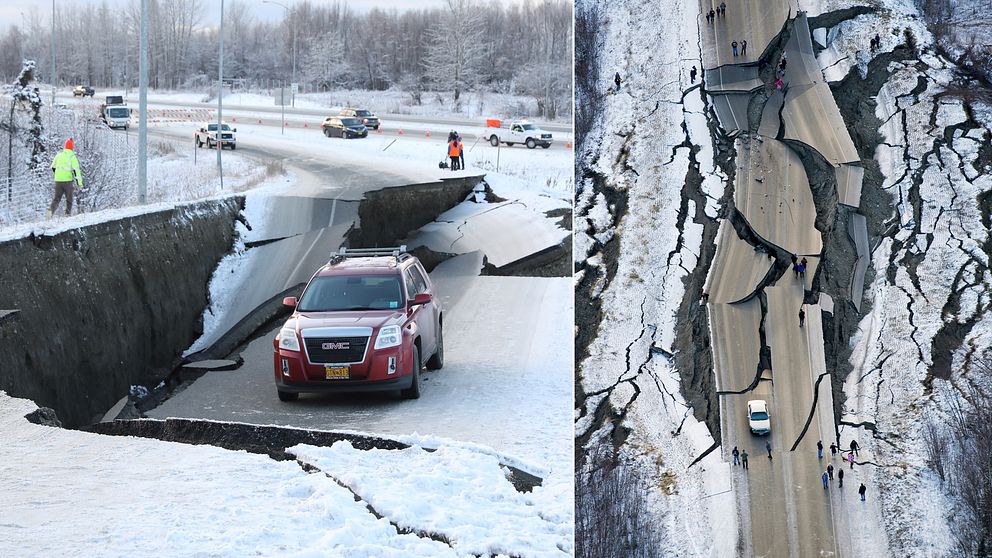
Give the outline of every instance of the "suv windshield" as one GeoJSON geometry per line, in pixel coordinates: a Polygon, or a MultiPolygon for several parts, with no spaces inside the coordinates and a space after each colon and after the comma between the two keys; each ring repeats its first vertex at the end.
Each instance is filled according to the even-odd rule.
{"type": "Polygon", "coordinates": [[[762,411],[757,411],[753,413],[752,412],[751,418],[752,420],[759,421],[766,420],[768,419],[768,415],[766,412],[762,411]]]}
{"type": "Polygon", "coordinates": [[[317,277],[309,284],[298,305],[298,312],[323,312],[357,310],[384,310],[401,308],[402,302],[401,285],[396,275],[377,275],[361,276],[349,275],[347,276],[331,276],[317,277]]]}
{"type": "MultiPolygon", "coordinates": [[[[217,124],[215,123],[213,124],[209,124],[208,127],[208,131],[216,131],[217,129],[217,124]]],[[[231,129],[229,125],[225,124],[223,124],[222,131],[230,131],[231,129]]]]}
{"type": "Polygon", "coordinates": [[[127,108],[112,108],[108,110],[109,116],[115,118],[127,118],[129,115],[127,108]]]}
{"type": "Polygon", "coordinates": [[[358,119],[354,118],[342,118],[341,120],[343,125],[348,127],[352,127],[361,125],[361,123],[358,119]]]}
{"type": "Polygon", "coordinates": [[[356,110],[356,115],[360,117],[368,117],[373,116],[371,112],[367,110],[358,110],[357,112],[356,110]]]}

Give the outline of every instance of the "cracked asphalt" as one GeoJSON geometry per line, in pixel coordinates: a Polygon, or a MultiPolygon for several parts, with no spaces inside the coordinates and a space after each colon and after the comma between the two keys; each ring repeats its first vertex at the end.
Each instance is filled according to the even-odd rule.
{"type": "MultiPolygon", "coordinates": [[[[722,127],[730,136],[743,127],[735,142],[737,172],[734,179],[734,209],[722,224],[719,243],[706,285],[714,368],[719,399],[723,454],[728,461],[733,447],[749,452],[750,469],[736,468],[732,477],[741,519],[738,549],[745,556],[852,555],[847,515],[833,512],[839,493],[824,493],[819,477],[832,457],[817,458],[816,445],[821,439],[826,447],[837,438],[830,381],[825,362],[821,307],[806,301],[818,299],[814,281],[825,248],[817,224],[817,209],[802,156],[812,152],[833,164],[860,163],[842,117],[812,53],[808,26],[804,15],[788,23],[789,1],[763,2],[763,10],[746,10],[739,18],[722,18],[714,28],[702,19],[704,68],[752,61],[726,57],[730,41],[752,30],[765,42],[749,41],[749,47],[767,52],[773,65],[783,37],[789,62],[785,95],[750,92],[751,101],[768,105],[745,125],[740,111],[716,111],[722,127]],[[747,400],[766,399],[773,424],[771,434],[761,437],[751,434],[746,415],[747,400]],[[808,258],[804,277],[792,272],[793,258],[808,258]],[[799,309],[805,311],[805,324],[800,328],[799,309]],[[748,25],[761,23],[754,31],[748,25]]],[[[714,88],[709,99],[726,97],[726,88],[714,88]]],[[[708,12],[711,2],[702,1],[701,8],[708,12]]],[[[860,182],[849,188],[860,194],[860,182]]],[[[844,466],[837,458],[834,467],[844,466]]]]}

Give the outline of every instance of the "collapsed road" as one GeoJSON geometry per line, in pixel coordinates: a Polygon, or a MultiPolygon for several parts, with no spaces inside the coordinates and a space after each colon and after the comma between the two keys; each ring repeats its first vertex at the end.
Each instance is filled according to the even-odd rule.
{"type": "MultiPolygon", "coordinates": [[[[818,480],[827,464],[846,467],[828,451],[825,458],[817,458],[817,442],[827,446],[838,441],[829,376],[825,363],[821,312],[832,309],[832,301],[818,290],[817,272],[825,252],[819,228],[827,217],[815,201],[807,172],[809,160],[835,171],[833,207],[840,203],[857,209],[863,174],[859,157],[815,57],[805,14],[793,18],[790,1],[763,2],[763,10],[733,10],[734,17],[720,18],[716,24],[700,23],[707,91],[722,131],[735,139],[736,169],[732,214],[721,223],[720,239],[706,285],[716,391],[719,396],[723,455],[729,462],[732,447],[751,455],[751,469],[734,468],[733,484],[740,510],[743,555],[852,555],[855,526],[846,514],[833,512],[843,494],[823,491],[818,480]],[[771,432],[766,436],[753,436],[746,412],[747,400],[767,400],[771,417],[771,432]],[[730,41],[753,29],[777,31],[763,34],[752,58],[732,56],[730,41]],[[793,268],[799,257],[808,263],[804,274],[796,273],[793,268]]],[[[712,8],[712,1],[700,3],[704,14],[712,8]]],[[[857,306],[861,292],[855,292],[851,298],[857,306]]]]}

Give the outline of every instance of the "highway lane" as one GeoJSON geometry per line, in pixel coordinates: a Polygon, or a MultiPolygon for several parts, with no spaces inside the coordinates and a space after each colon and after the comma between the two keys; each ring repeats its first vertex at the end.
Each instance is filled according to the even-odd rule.
{"type": "MultiPolygon", "coordinates": [[[[224,106],[224,113],[264,113],[275,115],[304,116],[317,122],[321,122],[327,117],[337,113],[330,108],[307,108],[281,107],[270,105],[249,105],[235,104],[237,94],[229,95],[231,104],[224,106]]],[[[428,125],[436,125],[442,128],[454,127],[477,127],[484,124],[486,117],[482,116],[474,118],[442,116],[423,116],[419,115],[379,113],[385,126],[392,122],[407,122],[428,125]]],[[[216,101],[210,103],[155,99],[148,102],[149,108],[182,108],[216,110],[217,106],[216,101]]],[[[572,134],[572,128],[570,124],[547,122],[531,119],[535,123],[547,131],[572,134]]],[[[84,100],[79,98],[75,98],[69,93],[58,93],[56,97],[62,99],[84,100]]],[[[137,109],[137,98],[130,98],[128,104],[137,109]]],[[[96,95],[91,102],[95,107],[99,102],[100,96],[96,95]]],[[[280,122],[277,116],[274,121],[280,122]]]]}

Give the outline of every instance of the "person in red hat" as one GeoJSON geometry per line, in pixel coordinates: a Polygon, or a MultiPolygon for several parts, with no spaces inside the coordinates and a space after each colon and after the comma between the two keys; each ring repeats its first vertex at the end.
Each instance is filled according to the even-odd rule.
{"type": "Polygon", "coordinates": [[[74,152],[74,144],[71,137],[65,143],[64,149],[57,154],[53,160],[52,165],[55,183],[53,200],[47,213],[47,217],[51,219],[64,194],[66,198],[66,215],[70,215],[73,201],[73,181],[81,191],[83,183],[79,162],[74,152]]]}

